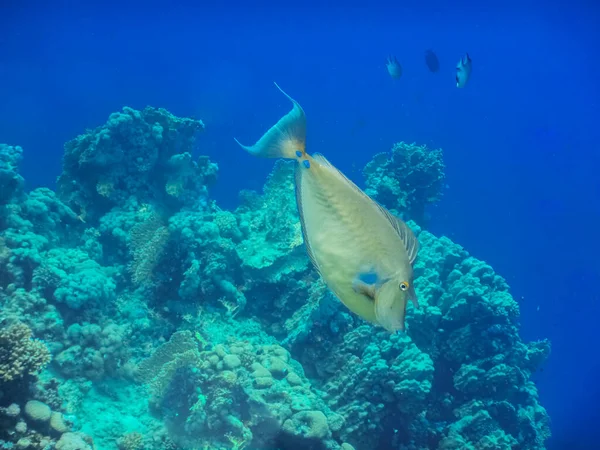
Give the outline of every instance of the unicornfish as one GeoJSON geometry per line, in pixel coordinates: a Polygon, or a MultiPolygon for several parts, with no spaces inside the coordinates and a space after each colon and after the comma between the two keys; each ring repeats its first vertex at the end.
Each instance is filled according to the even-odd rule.
{"type": "Polygon", "coordinates": [[[419,249],[418,240],[408,226],[367,195],[321,154],[315,153],[311,156],[306,149],[306,115],[300,104],[288,95],[276,84],[277,88],[292,102],[293,108],[274,125],[252,146],[243,145],[236,138],[235,141],[250,154],[258,157],[291,159],[297,161],[295,172],[295,185],[296,199],[304,241],[309,258],[329,289],[349,310],[371,323],[393,333],[404,331],[406,307],[409,300],[418,308],[418,302],[413,283],[413,265],[419,249]]]}

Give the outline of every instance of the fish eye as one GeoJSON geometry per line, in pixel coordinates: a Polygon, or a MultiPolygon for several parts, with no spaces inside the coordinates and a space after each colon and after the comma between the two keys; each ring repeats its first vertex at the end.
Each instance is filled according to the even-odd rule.
{"type": "Polygon", "coordinates": [[[402,282],[401,282],[399,286],[400,290],[404,291],[408,290],[409,286],[409,283],[404,281],[402,282]]]}

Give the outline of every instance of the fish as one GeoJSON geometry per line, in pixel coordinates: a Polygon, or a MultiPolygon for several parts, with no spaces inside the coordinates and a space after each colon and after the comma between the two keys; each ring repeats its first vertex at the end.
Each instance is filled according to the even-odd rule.
{"type": "Polygon", "coordinates": [[[471,75],[472,69],[472,61],[467,52],[458,62],[456,68],[456,76],[455,74],[456,86],[459,88],[463,88],[467,83],[471,75]]]}
{"type": "Polygon", "coordinates": [[[254,145],[246,146],[234,137],[235,142],[250,154],[261,158],[281,158],[295,160],[295,185],[296,201],[302,233],[308,257],[328,288],[350,311],[376,326],[381,327],[393,334],[405,330],[405,319],[407,304],[410,300],[415,308],[419,307],[414,285],[413,266],[419,250],[419,242],[409,226],[370,197],[319,153],[308,154],[306,147],[306,115],[300,104],[287,94],[275,83],[276,87],[291,101],[293,108],[267,131],[254,145]]]}
{"type": "Polygon", "coordinates": [[[429,70],[434,73],[438,72],[440,67],[440,64],[436,54],[430,49],[428,49],[425,53],[425,62],[429,70]]]}
{"type": "Polygon", "coordinates": [[[390,76],[394,79],[399,79],[402,75],[402,67],[398,61],[395,56],[388,56],[386,64],[387,69],[390,76]]]}

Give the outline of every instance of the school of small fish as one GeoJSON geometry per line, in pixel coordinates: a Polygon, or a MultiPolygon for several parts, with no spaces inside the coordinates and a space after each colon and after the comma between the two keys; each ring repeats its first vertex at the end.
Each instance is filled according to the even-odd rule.
{"type": "MultiPolygon", "coordinates": [[[[461,88],[465,87],[470,78],[472,70],[472,61],[468,53],[465,53],[460,59],[456,66],[455,77],[456,87],[461,88]]],[[[386,63],[386,66],[389,74],[392,79],[397,79],[401,78],[403,72],[402,67],[395,56],[388,56],[386,63]]],[[[425,53],[425,64],[432,73],[437,73],[440,68],[440,63],[438,57],[432,49],[428,49],[425,53]]]]}

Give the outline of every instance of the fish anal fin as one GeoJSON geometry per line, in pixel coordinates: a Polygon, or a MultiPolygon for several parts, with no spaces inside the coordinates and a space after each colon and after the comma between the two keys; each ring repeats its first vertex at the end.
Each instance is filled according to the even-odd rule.
{"type": "Polygon", "coordinates": [[[413,284],[413,286],[411,286],[408,292],[408,297],[411,301],[413,305],[416,309],[420,309],[420,304],[419,306],[418,298],[416,294],[416,292],[413,284]]]}

